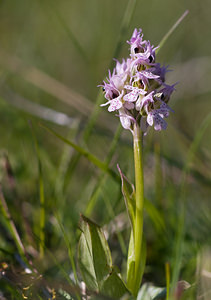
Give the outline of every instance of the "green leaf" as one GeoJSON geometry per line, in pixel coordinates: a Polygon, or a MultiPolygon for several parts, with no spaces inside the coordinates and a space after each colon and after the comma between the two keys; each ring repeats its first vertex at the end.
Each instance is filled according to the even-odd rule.
{"type": "MultiPolygon", "coordinates": [[[[135,256],[134,237],[131,231],[128,253],[127,268],[127,287],[132,293],[132,291],[134,287],[134,280],[135,262],[135,256]]],[[[141,251],[142,255],[142,260],[139,267],[139,271],[138,273],[139,275],[137,279],[136,285],[139,287],[141,283],[141,279],[142,279],[145,267],[146,261],[146,242],[144,238],[144,236],[142,242],[142,247],[141,251]]]]}
{"type": "MultiPolygon", "coordinates": [[[[122,183],[122,191],[124,198],[129,218],[131,225],[131,232],[129,246],[128,252],[127,267],[127,285],[128,289],[132,291],[134,286],[134,281],[135,261],[135,254],[134,239],[135,217],[135,209],[136,211],[135,205],[136,201],[135,200],[135,189],[133,185],[131,184],[127,178],[122,172],[118,165],[117,166],[118,170],[120,174],[122,183]]],[[[146,243],[144,239],[143,240],[141,253],[142,251],[142,261],[140,265],[139,274],[139,278],[137,278],[137,281],[141,281],[143,274],[146,261],[146,243]]],[[[137,282],[137,286],[139,286],[140,282],[137,282]]]]}
{"type": "Polygon", "coordinates": [[[82,277],[86,284],[88,288],[92,290],[97,292],[99,291],[98,284],[95,272],[93,263],[93,259],[92,254],[89,248],[88,242],[85,237],[85,234],[82,234],[79,241],[78,257],[79,265],[82,277]]]}
{"type": "Polygon", "coordinates": [[[112,270],[112,263],[110,251],[106,240],[99,226],[83,216],[81,216],[81,228],[82,232],[81,237],[79,243],[79,261],[82,274],[87,285],[91,290],[99,291],[103,281],[108,275],[112,270]]]}
{"type": "Polygon", "coordinates": [[[128,216],[131,224],[131,228],[134,233],[135,219],[135,190],[134,185],[131,184],[127,178],[122,172],[118,164],[117,166],[118,170],[120,174],[122,183],[122,192],[124,197],[125,203],[127,210],[128,216]]]}
{"type": "Polygon", "coordinates": [[[85,217],[81,215],[81,223],[80,225],[82,233],[80,238],[79,245],[78,253],[79,265],[83,279],[89,289],[117,299],[123,295],[128,291],[125,286],[125,285],[120,277],[114,269],[112,265],[112,260],[110,250],[108,244],[100,227],[85,217]]]}
{"type": "Polygon", "coordinates": [[[120,277],[113,268],[112,272],[104,282],[101,289],[101,292],[106,295],[115,299],[120,299],[124,294],[128,292],[128,291],[125,285],[120,277]]]}
{"type": "Polygon", "coordinates": [[[134,236],[132,230],[131,232],[129,244],[128,254],[127,265],[127,285],[128,289],[132,291],[133,287],[134,274],[135,268],[135,257],[134,240],[134,236]]]}

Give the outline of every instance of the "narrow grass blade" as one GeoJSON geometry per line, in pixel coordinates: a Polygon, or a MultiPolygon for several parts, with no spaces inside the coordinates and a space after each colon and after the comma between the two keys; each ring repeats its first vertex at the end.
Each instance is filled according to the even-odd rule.
{"type": "Polygon", "coordinates": [[[161,157],[160,148],[160,144],[159,142],[155,142],[154,145],[155,164],[155,197],[156,203],[158,208],[162,208],[163,204],[162,202],[163,200],[163,177],[162,168],[161,157]]]}
{"type": "MultiPolygon", "coordinates": [[[[94,207],[102,187],[106,179],[106,175],[103,173],[102,173],[97,182],[95,186],[94,190],[90,199],[88,203],[85,211],[85,215],[90,216],[92,212],[94,207]]],[[[109,151],[105,160],[105,162],[108,166],[109,165],[113,156],[119,141],[121,133],[122,133],[122,128],[121,124],[119,124],[116,131],[110,147],[109,151]]]]}
{"type": "Polygon", "coordinates": [[[106,157],[105,162],[106,164],[110,164],[112,158],[115,152],[118,145],[119,141],[122,131],[122,129],[123,129],[121,124],[119,123],[118,127],[117,128],[114,136],[110,147],[109,150],[109,151],[106,157]]]}
{"type": "MultiPolygon", "coordinates": [[[[55,7],[52,1],[49,4],[47,0],[46,2],[44,3],[48,5],[48,7],[47,11],[49,15],[50,10],[54,16],[53,20],[57,20],[66,33],[69,39],[72,43],[80,55],[86,62],[88,61],[86,53],[82,47],[80,43],[70,28],[66,23],[64,19],[60,13],[59,12],[58,8],[55,7]]],[[[43,1],[39,1],[41,5],[43,5],[43,1]]],[[[45,7],[44,10],[46,11],[45,7]]]]}
{"type": "Polygon", "coordinates": [[[74,259],[74,255],[73,254],[71,245],[70,240],[69,240],[65,230],[57,213],[55,213],[56,218],[62,233],[67,247],[68,249],[68,253],[71,265],[73,271],[74,277],[76,283],[77,285],[79,281],[78,280],[77,272],[76,271],[76,267],[74,259]]]}
{"type": "MultiPolygon", "coordinates": [[[[23,296],[20,288],[17,288],[14,283],[10,282],[2,276],[0,286],[2,296],[6,290],[7,297],[10,296],[10,298],[6,298],[8,299],[15,300],[23,300],[23,296]]],[[[3,295],[1,298],[3,300],[7,300],[3,295]]]]}
{"type": "Polygon", "coordinates": [[[105,182],[107,177],[104,173],[99,176],[101,177],[99,177],[91,196],[87,204],[85,211],[85,215],[88,217],[90,217],[94,209],[98,198],[101,192],[103,186],[105,182]]]}
{"type": "Polygon", "coordinates": [[[174,268],[172,278],[172,287],[175,287],[179,277],[179,273],[180,271],[183,252],[183,243],[185,232],[185,226],[186,204],[186,190],[187,178],[190,170],[190,166],[193,160],[202,139],[208,127],[211,123],[211,113],[209,113],[200,126],[196,133],[192,143],[191,144],[188,151],[186,163],[183,169],[183,173],[182,178],[180,196],[180,212],[178,224],[177,241],[176,239],[175,253],[174,268]]]}
{"type": "MultiPolygon", "coordinates": [[[[122,42],[124,39],[131,22],[133,15],[134,14],[137,2],[137,0],[129,0],[127,6],[125,10],[125,15],[124,13],[123,20],[121,26],[119,35],[117,45],[115,49],[113,57],[117,58],[118,57],[122,47],[122,42]]],[[[113,62],[112,62],[110,67],[112,67],[113,62]]]]}
{"type": "Polygon", "coordinates": [[[182,15],[170,29],[165,35],[162,39],[159,44],[159,48],[156,50],[156,54],[158,54],[160,50],[164,45],[168,39],[175,30],[187,15],[189,12],[187,9],[182,15]]]}
{"type": "MultiPolygon", "coordinates": [[[[125,14],[123,18],[123,21],[120,28],[120,34],[114,53],[114,57],[118,57],[118,55],[120,52],[122,47],[122,43],[121,42],[123,38],[126,33],[133,14],[135,10],[136,0],[129,0],[128,3],[127,7],[125,11],[125,14]]],[[[87,142],[91,134],[92,130],[94,126],[97,121],[98,116],[101,109],[100,107],[100,103],[102,103],[103,99],[103,94],[100,90],[97,97],[96,102],[96,103],[90,115],[89,120],[84,131],[83,135],[83,139],[85,143],[87,142]]],[[[80,158],[80,154],[78,153],[74,158],[74,164],[72,168],[72,172],[74,172],[74,168],[75,168],[80,158]]],[[[113,63],[111,60],[110,67],[112,67],[113,63]]]]}
{"type": "MultiPolygon", "coordinates": [[[[85,211],[85,215],[90,216],[94,208],[99,195],[106,180],[107,176],[106,174],[102,173],[97,182],[95,186],[95,188],[89,201],[85,211]]],[[[105,160],[108,166],[112,158],[118,144],[120,136],[122,131],[122,127],[121,124],[119,124],[114,137],[107,156],[105,160]]],[[[120,233],[118,229],[116,229],[117,237],[119,241],[122,252],[125,256],[126,252],[126,248],[124,240],[121,233],[120,233]]],[[[103,198],[104,200],[111,219],[115,219],[115,213],[112,206],[110,202],[109,203],[105,200],[104,196],[103,198]]]]}
{"type": "MultiPolygon", "coordinates": [[[[115,48],[113,57],[118,58],[118,56],[122,48],[122,40],[124,39],[125,35],[126,34],[136,6],[136,0],[129,0],[124,14],[122,23],[120,27],[120,32],[119,36],[118,41],[115,48]]],[[[94,108],[92,113],[87,124],[83,137],[85,142],[87,142],[91,133],[92,130],[97,120],[99,113],[101,109],[100,105],[102,102],[104,97],[102,91],[101,93],[101,89],[98,93],[98,94],[94,108]]],[[[113,59],[110,64],[109,68],[112,68],[113,64],[113,59]]]]}
{"type": "MultiPolygon", "coordinates": [[[[210,187],[211,185],[211,181],[210,179],[205,177],[202,173],[198,171],[193,169],[194,168],[189,167],[189,173],[197,180],[202,184],[208,187],[210,187]]],[[[166,162],[169,166],[173,166],[179,169],[180,170],[184,169],[183,168],[182,164],[175,159],[171,157],[166,154],[162,153],[162,156],[166,162]]]]}
{"type": "MultiPolygon", "coordinates": [[[[127,254],[127,248],[122,234],[119,230],[117,226],[115,226],[115,233],[117,236],[120,247],[123,254],[125,257],[127,254]]],[[[103,197],[104,203],[107,209],[110,219],[113,220],[115,219],[115,213],[112,206],[110,199],[107,197],[105,197],[105,193],[103,193],[103,197]]]]}
{"type": "MultiPolygon", "coordinates": [[[[70,165],[70,162],[75,152],[73,148],[69,148],[71,147],[69,145],[65,143],[63,149],[63,150],[60,156],[61,158],[59,164],[59,165],[56,176],[55,186],[55,190],[54,190],[56,198],[57,204],[59,200],[59,203],[61,215],[61,220],[65,210],[66,201],[65,192],[65,185],[70,165]]],[[[80,124],[79,123],[76,129],[76,134],[75,132],[74,134],[72,130],[69,131],[67,135],[67,139],[71,138],[75,138],[80,126],[80,124]]],[[[69,179],[68,182],[69,184],[69,179]]]]}
{"type": "Polygon", "coordinates": [[[184,172],[188,172],[190,169],[191,162],[192,162],[197,151],[202,138],[203,138],[204,134],[211,122],[211,113],[209,113],[204,119],[204,120],[201,125],[197,131],[194,139],[189,149],[188,156],[184,170],[184,172]]]}
{"type": "Polygon", "coordinates": [[[145,197],[145,202],[144,206],[147,213],[154,224],[155,228],[158,232],[159,233],[164,233],[165,231],[165,223],[163,218],[159,210],[146,198],[145,197]]]}
{"type": "MultiPolygon", "coordinates": [[[[61,264],[57,259],[54,252],[53,254],[49,249],[45,248],[45,251],[55,264],[56,265],[58,269],[63,275],[65,280],[67,281],[68,285],[68,289],[71,289],[71,296],[73,293],[75,297],[76,295],[77,300],[81,300],[80,299],[79,295],[80,291],[79,287],[72,281],[69,275],[61,264]]],[[[55,287],[56,287],[56,284],[52,285],[55,287]]],[[[58,288],[61,288],[61,286],[59,287],[58,285],[58,288]]],[[[62,283],[63,284],[64,284],[63,280],[62,283]]]]}
{"type": "Polygon", "coordinates": [[[39,224],[40,228],[39,233],[39,245],[40,257],[43,258],[44,254],[45,235],[45,214],[46,216],[45,207],[45,199],[44,190],[43,175],[41,162],[39,148],[37,139],[35,135],[33,128],[31,124],[32,137],[33,136],[35,147],[37,157],[38,165],[39,183],[40,204],[40,217],[39,224]]]}
{"type": "MultiPolygon", "coordinates": [[[[65,242],[66,245],[68,249],[68,254],[70,261],[74,276],[75,282],[76,287],[79,283],[79,282],[76,269],[76,265],[74,260],[74,256],[73,254],[71,245],[70,240],[69,240],[65,230],[61,222],[57,213],[55,213],[56,218],[63,235],[65,242]]],[[[78,293],[76,291],[76,296],[78,300],[80,300],[80,297],[78,293]]]]}
{"type": "Polygon", "coordinates": [[[107,164],[101,161],[95,156],[90,153],[83,148],[77,145],[71,141],[62,136],[53,130],[43,125],[40,125],[44,128],[58,138],[75,149],[76,151],[85,157],[91,162],[95,165],[100,169],[105,172],[109,174],[114,180],[119,181],[119,177],[113,170],[109,168],[107,164]]]}
{"type": "Polygon", "coordinates": [[[15,243],[19,253],[21,257],[24,261],[26,261],[25,256],[26,252],[24,247],[17,230],[11,216],[6,202],[2,191],[1,184],[0,186],[0,210],[5,222],[6,226],[12,237],[15,243]]]}
{"type": "Polygon", "coordinates": [[[170,284],[170,266],[168,262],[166,262],[165,266],[166,282],[166,300],[169,300],[170,284]]]}

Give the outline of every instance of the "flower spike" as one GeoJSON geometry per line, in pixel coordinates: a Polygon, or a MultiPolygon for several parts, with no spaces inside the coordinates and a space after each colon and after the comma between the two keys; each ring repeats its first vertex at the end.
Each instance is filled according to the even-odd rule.
{"type": "Polygon", "coordinates": [[[166,84],[165,79],[166,73],[169,71],[167,66],[162,66],[156,62],[155,51],[158,47],[154,47],[149,41],[143,39],[142,29],[135,28],[132,35],[131,39],[127,42],[130,46],[130,56],[125,60],[124,58],[121,63],[115,59],[116,65],[112,72],[109,70],[107,80],[103,82],[102,88],[103,86],[104,95],[107,100],[108,101],[100,106],[108,105],[108,112],[119,111],[119,115],[122,126],[126,129],[132,129],[134,122],[130,120],[138,120],[140,128],[145,132],[149,126],[153,126],[155,130],[159,131],[167,128],[167,124],[164,118],[167,118],[172,110],[167,104],[169,101],[171,95],[175,89],[176,84],[170,85],[166,84]]]}

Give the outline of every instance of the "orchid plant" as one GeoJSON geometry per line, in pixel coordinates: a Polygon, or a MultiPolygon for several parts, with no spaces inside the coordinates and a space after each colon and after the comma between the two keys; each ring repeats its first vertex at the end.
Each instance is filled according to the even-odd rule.
{"type": "Polygon", "coordinates": [[[124,59],[120,62],[116,60],[116,65],[113,72],[109,71],[108,77],[101,86],[103,90],[106,102],[100,106],[108,106],[108,112],[116,112],[124,129],[129,130],[133,136],[135,180],[135,185],[130,184],[126,177],[118,167],[122,182],[122,190],[125,201],[131,227],[131,232],[128,250],[127,269],[127,278],[125,283],[121,276],[115,269],[112,264],[111,255],[107,242],[100,228],[95,224],[86,218],[82,216],[81,227],[82,232],[79,244],[79,262],[82,275],[87,287],[97,292],[101,292],[106,295],[119,299],[126,293],[130,294],[134,297],[137,297],[145,267],[146,253],[146,247],[144,239],[143,226],[144,190],[143,159],[143,138],[147,133],[150,127],[154,127],[155,131],[165,130],[167,127],[166,119],[173,110],[168,105],[171,95],[175,89],[175,84],[169,86],[166,82],[166,75],[168,68],[156,62],[156,48],[148,41],[143,39],[142,29],[135,29],[130,40],[127,42],[130,46],[130,55],[126,60],[124,59]]]}

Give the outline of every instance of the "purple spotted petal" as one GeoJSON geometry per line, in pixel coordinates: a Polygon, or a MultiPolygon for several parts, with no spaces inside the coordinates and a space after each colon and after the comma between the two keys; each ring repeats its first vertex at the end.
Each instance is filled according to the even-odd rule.
{"type": "Polygon", "coordinates": [[[151,72],[147,71],[141,71],[140,73],[144,76],[148,78],[149,79],[156,79],[160,77],[159,75],[156,75],[151,72]]]}
{"type": "Polygon", "coordinates": [[[134,87],[129,85],[125,85],[124,88],[128,90],[133,90],[134,88],[134,87]]]}
{"type": "Polygon", "coordinates": [[[159,115],[155,115],[154,122],[154,129],[158,131],[162,130],[166,130],[167,126],[167,122],[158,114],[159,115]]]}
{"type": "Polygon", "coordinates": [[[155,110],[160,114],[161,114],[165,117],[168,117],[170,111],[173,112],[175,112],[165,103],[163,101],[159,109],[155,110]]]}
{"type": "Polygon", "coordinates": [[[164,131],[167,127],[167,124],[165,120],[155,111],[153,111],[149,113],[147,117],[147,123],[151,126],[152,126],[154,122],[154,129],[157,131],[159,131],[163,129],[164,131]]]}
{"type": "Polygon", "coordinates": [[[128,102],[134,102],[138,99],[139,95],[139,91],[138,90],[134,90],[124,96],[123,99],[128,102]]]}
{"type": "Polygon", "coordinates": [[[117,99],[114,99],[110,101],[110,106],[108,107],[108,111],[111,112],[117,110],[118,110],[122,107],[122,103],[120,99],[119,101],[118,97],[117,99]]]}

